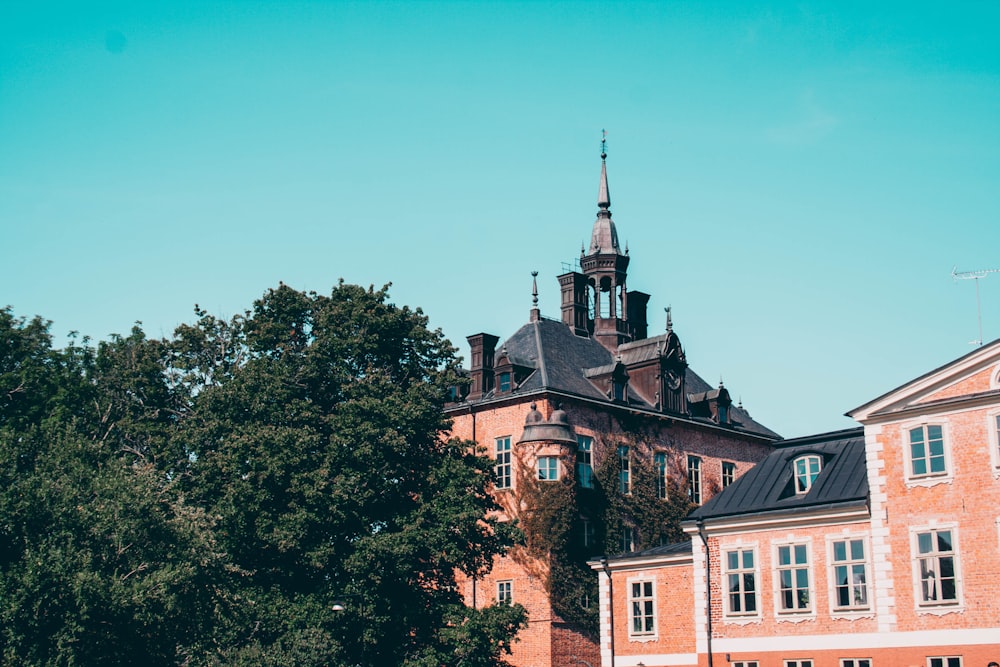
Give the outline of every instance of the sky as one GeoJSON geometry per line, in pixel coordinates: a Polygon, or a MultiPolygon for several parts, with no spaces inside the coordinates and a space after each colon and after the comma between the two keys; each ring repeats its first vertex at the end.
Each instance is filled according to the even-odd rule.
{"type": "Polygon", "coordinates": [[[951,273],[1000,268],[1000,2],[184,2],[11,2],[0,3],[0,302],[20,316],[43,315],[60,345],[71,330],[100,341],[139,322],[150,336],[168,336],[179,323],[193,321],[195,304],[225,318],[241,312],[280,280],[298,289],[328,292],[337,281],[390,287],[393,302],[421,308],[467,358],[466,336],[483,331],[506,338],[529,319],[532,271],[537,271],[542,315],[559,318],[559,274],[576,260],[596,218],[602,130],[606,129],[611,208],[621,241],[630,247],[629,288],[650,294],[651,335],[663,331],[663,309],[668,305],[692,369],[714,385],[721,379],[754,418],[787,438],[853,426],[843,413],[976,348],[978,282],[984,340],[1000,338],[1000,273],[959,281],[951,273]]]}

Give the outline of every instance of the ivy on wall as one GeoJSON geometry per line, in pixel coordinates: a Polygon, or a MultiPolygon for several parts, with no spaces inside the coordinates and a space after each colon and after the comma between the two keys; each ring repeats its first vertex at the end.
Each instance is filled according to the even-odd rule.
{"type": "Polygon", "coordinates": [[[685,540],[679,522],[695,507],[688,499],[685,456],[672,440],[665,442],[635,425],[613,435],[595,434],[593,449],[593,488],[580,488],[575,479],[576,451],[565,446],[560,457],[564,474],[556,481],[540,481],[529,456],[521,457],[513,499],[518,509],[519,524],[524,534],[524,544],[511,554],[526,569],[544,582],[554,611],[561,619],[594,638],[599,635],[597,577],[587,561],[623,553],[623,535],[627,529],[631,531],[631,551],[638,551],[685,540]],[[618,447],[628,447],[629,486],[624,493],[620,481],[621,465],[618,447]],[[661,471],[654,463],[653,453],[664,454],[666,474],[658,481],[661,471]]]}

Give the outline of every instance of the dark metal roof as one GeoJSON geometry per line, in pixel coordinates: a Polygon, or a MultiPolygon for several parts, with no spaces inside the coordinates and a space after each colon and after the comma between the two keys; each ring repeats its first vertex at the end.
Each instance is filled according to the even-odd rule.
{"type": "Polygon", "coordinates": [[[636,552],[632,552],[614,556],[607,557],[608,562],[617,562],[631,560],[636,560],[660,556],[683,555],[692,553],[692,543],[691,540],[664,545],[636,552]]]}
{"type": "MultiPolygon", "coordinates": [[[[535,369],[516,387],[515,394],[543,390],[557,391],[585,398],[611,402],[605,392],[587,377],[603,372],[610,372],[616,364],[613,355],[594,338],[578,336],[561,321],[540,318],[524,325],[499,346],[498,350],[505,350],[509,358],[518,360],[518,366],[535,369]]],[[[733,405],[730,410],[730,417],[736,430],[770,438],[779,438],[778,434],[753,420],[746,411],[733,405]]],[[[687,367],[685,381],[688,392],[706,392],[714,389],[692,370],[687,367]]],[[[629,387],[626,405],[654,411],[654,407],[629,387]]],[[[666,335],[649,339],[651,344],[641,341],[628,344],[630,353],[655,351],[658,340],[666,335]]],[[[692,416],[687,418],[694,422],[715,423],[692,416]]],[[[499,398],[492,391],[481,400],[499,398]]]]}
{"type": "Polygon", "coordinates": [[[774,451],[723,491],[688,516],[686,521],[805,509],[814,509],[824,506],[853,505],[867,500],[869,488],[867,478],[863,428],[850,429],[778,442],[774,451]],[[822,469],[807,493],[796,495],[794,484],[793,460],[806,454],[818,454],[822,459],[822,469]]]}

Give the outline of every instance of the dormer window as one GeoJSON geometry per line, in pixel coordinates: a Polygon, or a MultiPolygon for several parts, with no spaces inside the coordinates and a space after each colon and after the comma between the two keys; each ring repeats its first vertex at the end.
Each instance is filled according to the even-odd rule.
{"type": "Polygon", "coordinates": [[[511,391],[512,382],[511,381],[511,372],[501,372],[499,375],[498,387],[498,391],[502,393],[506,393],[511,391]]]}
{"type": "Polygon", "coordinates": [[[820,456],[812,454],[799,457],[794,462],[795,484],[796,494],[806,494],[811,488],[813,483],[820,473],[822,466],[822,460],[820,456]]]}

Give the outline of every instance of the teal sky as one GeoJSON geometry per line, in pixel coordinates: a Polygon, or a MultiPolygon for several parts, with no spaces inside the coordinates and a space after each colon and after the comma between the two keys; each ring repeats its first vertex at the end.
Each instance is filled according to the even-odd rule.
{"type": "MultiPolygon", "coordinates": [[[[693,369],[713,384],[721,378],[755,418],[788,437],[851,426],[842,413],[972,349],[978,330],[974,282],[953,280],[950,271],[1000,268],[1000,2],[812,2],[492,3],[262,2],[64,3],[11,1],[0,4],[0,303],[51,319],[58,338],[73,329],[100,340],[140,319],[150,335],[168,335],[198,305],[229,317],[281,280],[297,288],[327,291],[338,280],[379,286],[391,281],[394,301],[422,308],[467,357],[466,336],[483,330],[506,338],[529,317],[532,270],[538,270],[542,313],[559,318],[558,274],[577,257],[595,219],[601,128],[608,130],[608,169],[614,219],[631,252],[629,287],[651,293],[650,319],[657,334],[668,304],[693,369]]],[[[984,339],[1000,337],[999,272],[980,280],[984,339]]]]}

